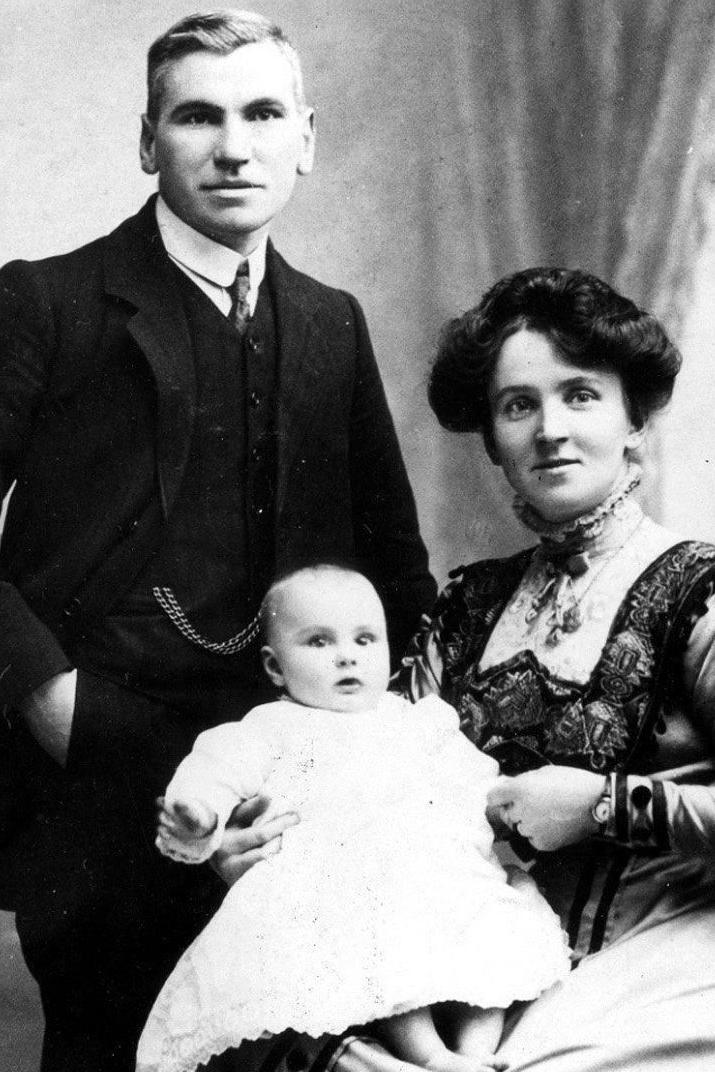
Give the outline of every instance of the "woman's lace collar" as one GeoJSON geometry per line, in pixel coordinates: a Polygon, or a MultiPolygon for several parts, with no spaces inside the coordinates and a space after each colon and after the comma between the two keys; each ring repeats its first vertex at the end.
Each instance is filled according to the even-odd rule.
{"type": "Polygon", "coordinates": [[[553,560],[562,560],[585,553],[594,549],[605,529],[620,528],[618,521],[640,509],[633,503],[629,503],[628,498],[641,481],[641,468],[636,464],[630,461],[624,474],[607,497],[591,512],[565,522],[549,522],[519,496],[515,497],[513,509],[523,524],[540,537],[544,557],[553,560]]]}
{"type": "Polygon", "coordinates": [[[517,498],[515,508],[522,521],[542,538],[534,557],[536,587],[526,609],[525,620],[527,624],[544,614],[548,631],[547,644],[557,645],[566,634],[577,632],[584,620],[584,599],[609,563],[624,551],[643,523],[643,515],[637,503],[628,498],[640,481],[640,468],[631,463],[621,479],[606,499],[594,510],[566,523],[548,522],[522,500],[517,498]]]}

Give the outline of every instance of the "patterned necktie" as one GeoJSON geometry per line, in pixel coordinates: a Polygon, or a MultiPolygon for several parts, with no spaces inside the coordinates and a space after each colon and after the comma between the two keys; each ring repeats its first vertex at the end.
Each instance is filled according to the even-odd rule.
{"type": "Polygon", "coordinates": [[[248,294],[250,289],[249,266],[247,259],[238,268],[235,279],[229,289],[232,301],[229,313],[229,318],[241,336],[244,332],[250,316],[250,308],[248,300],[248,294]]]}

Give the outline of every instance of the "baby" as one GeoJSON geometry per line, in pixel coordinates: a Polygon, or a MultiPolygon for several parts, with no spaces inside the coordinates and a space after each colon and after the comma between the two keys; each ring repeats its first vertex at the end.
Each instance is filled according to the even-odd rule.
{"type": "Polygon", "coordinates": [[[187,1072],[240,1042],[291,1029],[317,1036],[373,1020],[386,1044],[401,1058],[437,1072],[477,1072],[502,1067],[495,1057],[505,1008],[516,1000],[530,1000],[569,972],[568,950],[557,919],[523,872],[509,882],[493,851],[493,835],[485,817],[486,793],[498,774],[496,763],[477,751],[460,732],[456,712],[434,696],[414,704],[388,692],[389,662],[385,617],[378,595],[364,575],[327,564],[300,570],[279,580],[268,592],[262,609],[264,666],[282,698],[251,710],[243,720],[203,732],[168,786],[156,844],[164,854],[189,864],[207,861],[221,842],[225,825],[236,803],[262,792],[301,816],[301,822],[284,833],[281,852],[257,864],[229,890],[220,910],[182,957],[156,1001],[138,1047],[139,1072],[187,1072]]]}

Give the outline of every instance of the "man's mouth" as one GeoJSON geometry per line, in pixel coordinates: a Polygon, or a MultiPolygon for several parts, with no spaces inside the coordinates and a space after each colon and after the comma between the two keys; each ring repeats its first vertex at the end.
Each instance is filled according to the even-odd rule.
{"type": "Polygon", "coordinates": [[[205,184],[203,188],[207,190],[216,192],[227,191],[240,191],[260,188],[259,184],[252,183],[245,180],[226,180],[218,183],[205,184]]]}

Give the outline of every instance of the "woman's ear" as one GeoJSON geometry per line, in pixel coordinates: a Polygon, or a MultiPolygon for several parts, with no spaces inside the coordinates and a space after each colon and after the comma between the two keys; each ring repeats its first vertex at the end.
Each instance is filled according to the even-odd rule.
{"type": "Polygon", "coordinates": [[[266,645],[261,648],[261,655],[265,671],[273,683],[278,687],[283,687],[285,682],[278,660],[273,650],[270,646],[266,645]]]}
{"type": "Polygon", "coordinates": [[[632,426],[626,438],[625,447],[628,452],[635,452],[642,446],[646,432],[646,422],[644,421],[640,427],[632,426]]]}

